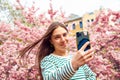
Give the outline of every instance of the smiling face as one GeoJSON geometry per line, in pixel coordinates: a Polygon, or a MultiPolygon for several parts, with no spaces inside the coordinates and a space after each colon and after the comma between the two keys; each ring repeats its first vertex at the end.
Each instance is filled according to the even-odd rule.
{"type": "Polygon", "coordinates": [[[51,38],[51,40],[50,41],[53,46],[54,46],[55,50],[54,52],[57,53],[65,53],[67,48],[68,38],[68,33],[65,29],[61,27],[57,27],[53,32],[51,38]]]}

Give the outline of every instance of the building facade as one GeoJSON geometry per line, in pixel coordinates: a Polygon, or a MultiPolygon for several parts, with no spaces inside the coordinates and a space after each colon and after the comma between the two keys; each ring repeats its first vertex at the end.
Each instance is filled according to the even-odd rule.
{"type": "Polygon", "coordinates": [[[80,31],[87,30],[88,27],[91,27],[89,25],[93,22],[95,21],[96,17],[98,14],[100,10],[99,10],[97,11],[96,11],[89,13],[84,14],[82,17],[74,18],[76,19],[69,20],[65,22],[66,27],[70,30],[70,34],[71,36],[75,36],[76,32],[80,31]]]}
{"type": "Polygon", "coordinates": [[[83,25],[82,18],[81,17],[71,20],[69,20],[65,22],[66,27],[70,30],[70,35],[73,36],[74,36],[77,31],[82,31],[83,29],[83,25]]]}

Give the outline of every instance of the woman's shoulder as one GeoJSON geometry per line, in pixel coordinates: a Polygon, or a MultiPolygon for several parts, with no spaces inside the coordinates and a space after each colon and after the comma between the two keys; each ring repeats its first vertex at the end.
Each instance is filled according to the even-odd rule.
{"type": "Polygon", "coordinates": [[[53,61],[51,62],[55,61],[59,61],[68,59],[70,57],[63,57],[52,54],[51,54],[47,56],[42,59],[42,62],[48,61],[50,62],[53,61]]]}
{"type": "Polygon", "coordinates": [[[43,61],[50,60],[52,56],[50,55],[45,56],[42,60],[43,61]]]}
{"type": "Polygon", "coordinates": [[[49,55],[44,57],[41,62],[49,61],[53,61],[57,59],[56,57],[51,54],[49,55]]]}

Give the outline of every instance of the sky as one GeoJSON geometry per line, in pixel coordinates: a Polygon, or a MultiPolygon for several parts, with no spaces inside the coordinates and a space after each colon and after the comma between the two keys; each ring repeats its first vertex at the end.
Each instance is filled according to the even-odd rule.
{"type": "MultiPolygon", "coordinates": [[[[92,11],[100,9],[100,7],[107,8],[109,8],[113,10],[120,10],[120,0],[51,0],[53,1],[53,5],[55,9],[56,8],[62,7],[63,11],[64,9],[67,14],[74,13],[78,15],[82,15],[87,12],[94,12],[92,11]]],[[[42,1],[46,1],[48,0],[40,0],[42,1]]],[[[44,2],[44,6],[47,2],[46,3],[44,2]]]]}
{"type": "MultiPolygon", "coordinates": [[[[52,0],[53,7],[55,10],[59,10],[61,7],[62,9],[66,14],[67,15],[71,14],[72,13],[76,14],[80,16],[81,16],[86,13],[93,12],[94,10],[98,10],[102,7],[103,8],[109,8],[115,11],[119,11],[120,9],[120,0],[52,0]]],[[[50,0],[19,0],[23,2],[24,5],[25,3],[25,6],[29,6],[33,3],[31,2],[34,1],[36,2],[36,6],[40,8],[41,12],[44,12],[48,10],[49,6],[50,0]]]]}

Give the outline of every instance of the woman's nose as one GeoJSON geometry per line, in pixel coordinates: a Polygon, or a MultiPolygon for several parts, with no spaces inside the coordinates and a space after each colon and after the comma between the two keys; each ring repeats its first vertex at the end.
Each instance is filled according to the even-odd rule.
{"type": "Polygon", "coordinates": [[[65,41],[65,37],[62,36],[61,39],[61,41],[65,41]]]}

